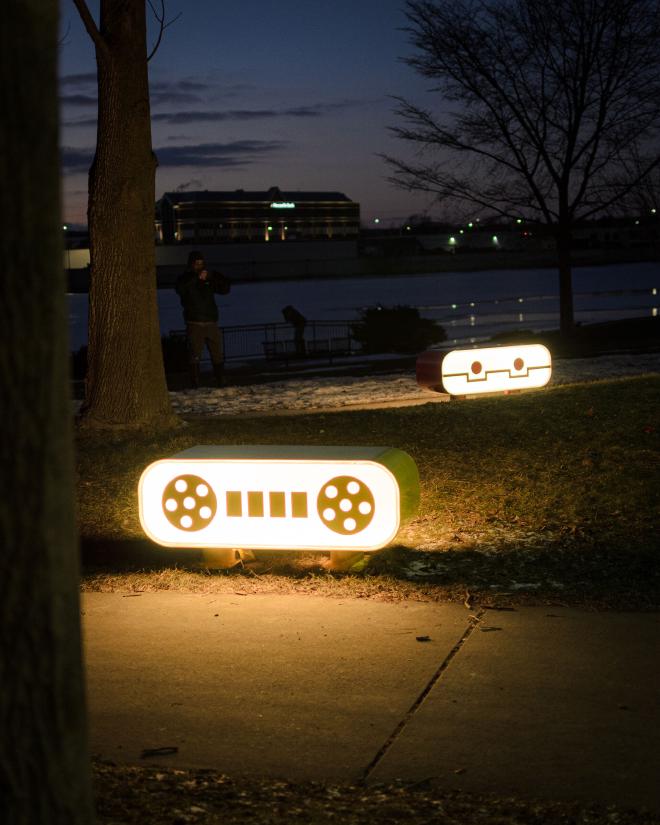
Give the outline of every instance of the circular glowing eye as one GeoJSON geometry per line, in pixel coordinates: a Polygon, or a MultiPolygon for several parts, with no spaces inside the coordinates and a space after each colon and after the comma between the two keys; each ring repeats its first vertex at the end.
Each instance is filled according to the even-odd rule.
{"type": "Polygon", "coordinates": [[[524,362],[522,358],[516,358],[514,362],[514,369],[518,371],[522,370],[524,366],[524,362]]]}
{"type": "Polygon", "coordinates": [[[337,476],[330,479],[320,491],[317,498],[317,511],[325,526],[337,533],[345,535],[353,535],[365,529],[371,522],[374,514],[375,506],[374,498],[369,486],[358,478],[351,476],[337,476]]]}
{"type": "Polygon", "coordinates": [[[172,526],[189,532],[205,529],[216,514],[217,500],[212,488],[204,478],[194,475],[181,474],[170,481],[163,492],[162,503],[163,513],[172,526]]]}
{"type": "Polygon", "coordinates": [[[472,363],[471,368],[472,374],[473,372],[476,376],[477,375],[482,371],[482,364],[478,361],[476,361],[472,363]]]}

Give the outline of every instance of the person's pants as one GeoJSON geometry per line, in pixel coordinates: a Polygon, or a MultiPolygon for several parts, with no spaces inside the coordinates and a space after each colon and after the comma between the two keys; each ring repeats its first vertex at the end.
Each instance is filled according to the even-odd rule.
{"type": "Polygon", "coordinates": [[[305,356],[306,350],[304,335],[304,327],[295,327],[294,332],[294,340],[296,355],[301,357],[305,356]]]}
{"type": "Polygon", "coordinates": [[[205,347],[207,347],[214,367],[224,364],[224,356],[221,332],[216,322],[189,322],[187,325],[187,334],[190,360],[194,364],[198,364],[200,360],[205,347]]]}

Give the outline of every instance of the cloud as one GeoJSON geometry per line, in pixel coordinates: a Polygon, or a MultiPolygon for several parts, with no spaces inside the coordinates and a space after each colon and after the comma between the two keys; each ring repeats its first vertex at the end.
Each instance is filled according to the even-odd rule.
{"type": "Polygon", "coordinates": [[[179,124],[197,122],[214,123],[232,120],[237,121],[246,121],[264,119],[287,118],[315,118],[325,116],[333,112],[345,109],[360,104],[356,101],[343,101],[334,103],[322,103],[279,109],[243,109],[216,111],[193,110],[195,111],[160,112],[152,115],[152,121],[157,122],[164,122],[172,124],[179,124]]]}
{"type": "MultiPolygon", "coordinates": [[[[97,106],[96,83],[97,77],[96,72],[90,72],[67,75],[59,78],[59,85],[63,92],[59,97],[59,101],[61,106],[84,108],[97,106]]],[[[96,118],[94,118],[92,123],[96,123],[96,118]]],[[[91,121],[91,118],[86,119],[91,121]]]]}
{"type": "Polygon", "coordinates": [[[61,95],[59,99],[61,105],[66,105],[70,106],[83,107],[92,106],[96,107],[97,103],[97,97],[95,96],[87,95],[78,93],[76,94],[61,95]]]}
{"type": "Polygon", "coordinates": [[[88,117],[80,119],[64,121],[62,125],[68,127],[88,127],[93,126],[94,128],[97,124],[97,117],[88,117]]]}
{"type": "Polygon", "coordinates": [[[153,106],[166,105],[175,103],[184,105],[200,103],[204,100],[203,96],[211,91],[214,87],[210,83],[194,80],[185,79],[176,81],[150,81],[150,101],[153,106]]]}
{"type": "Polygon", "coordinates": [[[181,80],[177,81],[150,81],[150,88],[152,91],[163,92],[170,90],[179,90],[185,92],[203,92],[208,91],[215,87],[210,84],[205,82],[190,80],[181,80]]]}
{"type": "Polygon", "coordinates": [[[87,86],[91,84],[95,86],[97,77],[96,72],[92,72],[88,73],[85,73],[66,75],[59,79],[60,86],[64,87],[79,86],[87,86]]]}
{"type": "MultiPolygon", "coordinates": [[[[150,83],[150,98],[152,106],[167,105],[189,105],[202,103],[205,98],[198,93],[207,93],[213,88],[210,84],[191,80],[182,80],[173,82],[155,81],[150,83]]],[[[65,76],[60,79],[60,88],[67,89],[85,90],[74,93],[61,95],[60,100],[62,105],[77,106],[97,105],[96,86],[96,73],[85,73],[65,76]]],[[[83,125],[91,125],[91,120],[81,121],[83,125]]],[[[75,121],[67,125],[81,125],[81,123],[75,121]]]]}
{"type": "Polygon", "coordinates": [[[199,95],[184,91],[179,91],[171,89],[161,91],[152,89],[150,91],[150,101],[152,106],[156,106],[165,104],[170,105],[174,103],[184,104],[182,105],[199,103],[203,100],[199,95]]]}
{"type": "Polygon", "coordinates": [[[229,167],[244,166],[254,162],[262,156],[275,153],[285,147],[286,143],[279,141],[241,140],[228,143],[216,143],[169,147],[162,147],[156,150],[159,166],[164,167],[188,166],[201,167],[229,167]]]}
{"type": "MultiPolygon", "coordinates": [[[[216,143],[161,147],[154,150],[157,156],[160,167],[242,167],[258,161],[261,157],[278,152],[288,145],[283,141],[241,140],[227,143],[216,143]]],[[[70,174],[86,171],[92,163],[94,150],[90,148],[62,147],[61,152],[61,162],[63,170],[70,174]]]]}
{"type": "Polygon", "coordinates": [[[62,147],[60,151],[61,164],[63,170],[69,173],[81,172],[88,170],[93,158],[94,150],[89,148],[82,148],[62,147]]]}
{"type": "MultiPolygon", "coordinates": [[[[211,81],[191,78],[176,80],[149,80],[151,106],[173,105],[182,106],[198,104],[210,99],[245,97],[254,94],[257,88],[254,84],[236,83],[228,85],[216,80],[211,81]]],[[[330,110],[351,105],[356,105],[357,101],[295,107],[282,110],[241,110],[208,112],[198,108],[189,114],[174,112],[160,114],[158,119],[168,122],[180,122],[176,116],[200,121],[243,120],[283,116],[288,117],[310,117],[319,116],[330,110]]],[[[97,76],[96,72],[88,72],[61,76],[58,82],[63,93],[60,99],[62,104],[74,106],[96,105],[97,76]]],[[[80,121],[72,121],[64,125],[77,126],[88,126],[93,124],[91,119],[80,121]]]]}

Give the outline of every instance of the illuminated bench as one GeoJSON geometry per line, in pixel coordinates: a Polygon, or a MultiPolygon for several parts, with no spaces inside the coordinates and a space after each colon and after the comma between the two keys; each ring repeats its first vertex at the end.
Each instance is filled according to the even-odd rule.
{"type": "Polygon", "coordinates": [[[150,464],[141,475],[138,492],[140,521],[145,532],[156,543],[169,547],[220,548],[370,552],[386,546],[395,537],[401,522],[415,512],[419,498],[419,475],[413,459],[398,449],[373,447],[236,446],[198,446],[150,464]]]}
{"type": "Polygon", "coordinates": [[[449,351],[445,353],[431,350],[421,354],[417,360],[417,380],[420,385],[433,390],[442,390],[453,396],[462,396],[491,393],[504,393],[526,389],[536,389],[544,386],[549,382],[552,370],[551,355],[545,345],[533,344],[449,351]]]}

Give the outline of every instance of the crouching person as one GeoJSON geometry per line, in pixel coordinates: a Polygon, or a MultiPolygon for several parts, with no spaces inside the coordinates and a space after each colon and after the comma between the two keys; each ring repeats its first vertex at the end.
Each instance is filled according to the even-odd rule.
{"type": "Polygon", "coordinates": [[[214,294],[227,294],[231,287],[229,280],[222,273],[208,271],[203,255],[199,252],[194,251],[189,254],[187,270],[177,278],[176,289],[182,304],[187,333],[190,364],[191,383],[193,388],[199,387],[200,361],[205,346],[209,352],[218,386],[224,386],[224,356],[221,332],[218,325],[219,315],[214,294]]]}

